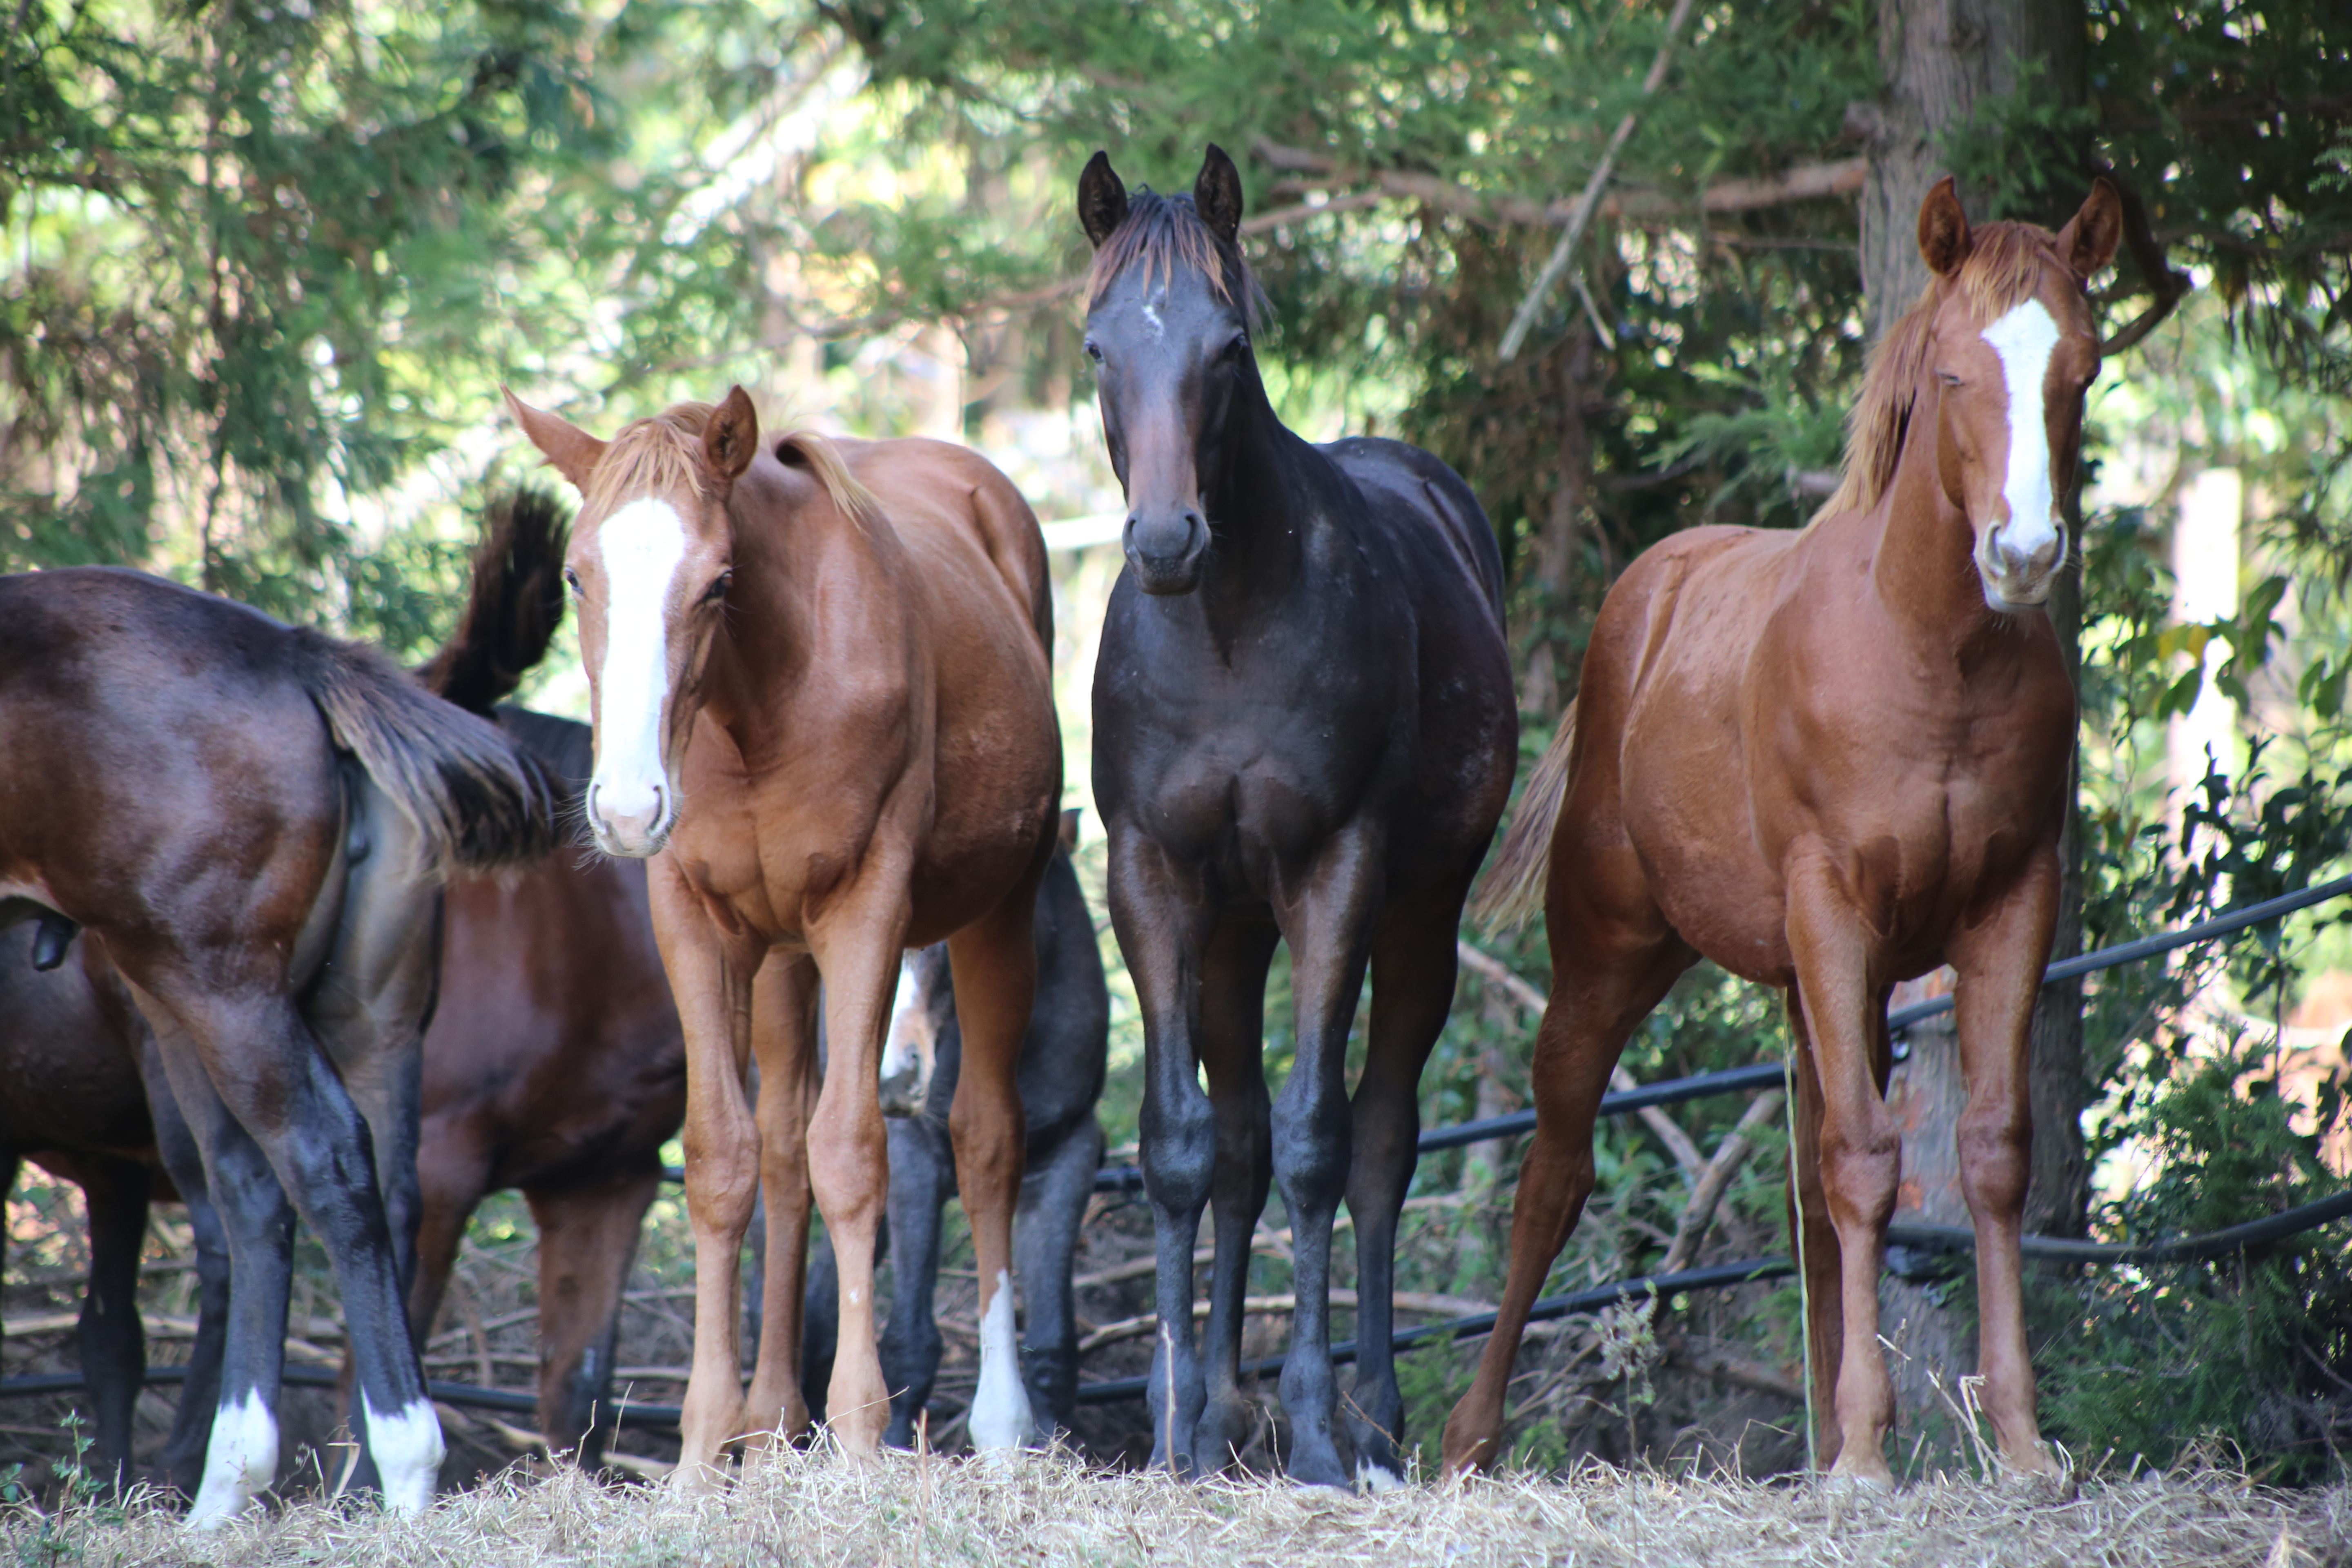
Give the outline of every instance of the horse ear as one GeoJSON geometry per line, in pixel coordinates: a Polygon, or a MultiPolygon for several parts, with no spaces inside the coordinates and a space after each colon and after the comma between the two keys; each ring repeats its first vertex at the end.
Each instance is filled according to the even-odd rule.
{"type": "Polygon", "coordinates": [[[1196,212],[1216,236],[1228,242],[1235,241],[1244,205],[1239,174],[1229,156],[1214,143],[1207,144],[1203,164],[1196,179],[1193,195],[1196,212]]]}
{"type": "Polygon", "coordinates": [[[1935,274],[1949,278],[1969,257],[1972,245],[1969,226],[1957,195],[1953,179],[1948,176],[1937,182],[1923,202],[1918,219],[1918,243],[1923,258],[1935,274]]]}
{"type": "Polygon", "coordinates": [[[1106,152],[1098,150],[1091,156],[1078,181],[1076,206],[1081,224],[1092,245],[1098,248],[1127,217],[1129,203],[1126,188],[1112,168],[1106,152]]]}
{"type": "Polygon", "coordinates": [[[584,492],[607,445],[556,415],[530,407],[502,385],[501,392],[507,406],[530,440],[565,479],[584,492]]]}
{"type": "Polygon", "coordinates": [[[730,386],[730,392],[707,423],[702,438],[704,457],[713,473],[729,484],[740,476],[752,459],[759,442],[758,417],[748,394],[739,384],[730,386]]]}
{"type": "Polygon", "coordinates": [[[2057,246],[2078,279],[2086,281],[2109,264],[2119,244],[2122,224],[2122,201],[2117,188],[2104,176],[2096,178],[2084,205],[2057,236],[2057,246]]]}

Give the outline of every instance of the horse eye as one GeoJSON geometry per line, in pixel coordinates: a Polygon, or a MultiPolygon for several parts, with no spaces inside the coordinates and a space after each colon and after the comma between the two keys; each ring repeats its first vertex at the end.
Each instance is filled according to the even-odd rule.
{"type": "Polygon", "coordinates": [[[1084,342],[1084,352],[1093,363],[1098,365],[1104,362],[1104,355],[1098,344],[1090,338],[1084,342]]]}
{"type": "Polygon", "coordinates": [[[1246,332],[1240,332],[1229,341],[1222,352],[1222,357],[1229,361],[1237,360],[1246,353],[1249,348],[1249,341],[1246,332]]]}
{"type": "Polygon", "coordinates": [[[1954,373],[1939,370],[1936,374],[1938,380],[1947,387],[1957,388],[1963,384],[1960,377],[1954,373]]]}
{"type": "Polygon", "coordinates": [[[729,590],[731,581],[731,569],[720,574],[707,591],[704,596],[706,602],[713,602],[723,598],[729,590]]]}
{"type": "Polygon", "coordinates": [[[562,578],[568,591],[576,597],[581,592],[581,584],[576,572],[567,566],[562,573],[562,578]]]}

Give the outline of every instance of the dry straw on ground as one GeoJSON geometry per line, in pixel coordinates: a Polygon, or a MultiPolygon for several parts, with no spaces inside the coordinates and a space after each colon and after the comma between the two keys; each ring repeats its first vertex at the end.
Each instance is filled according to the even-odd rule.
{"type": "Polygon", "coordinates": [[[1683,1564],[2063,1564],[2301,1568],[2352,1562],[2352,1487],[2296,1493],[2265,1490],[2221,1471],[2086,1483],[2074,1500],[1963,1481],[1929,1481],[1890,1497],[1589,1468],[1568,1479],[1485,1481],[1459,1489],[1413,1487],[1364,1499],[1258,1482],[1186,1485],[1154,1477],[1092,1473],[1062,1456],[1030,1456],[1001,1464],[888,1456],[869,1466],[793,1454],[759,1462],[724,1494],[693,1500],[644,1488],[601,1487],[571,1474],[542,1481],[510,1475],[408,1521],[384,1518],[362,1506],[301,1505],[199,1537],[162,1511],[79,1510],[48,1520],[20,1512],[6,1531],[21,1561],[123,1564],[448,1564],[462,1568],[566,1564],[658,1565],[776,1563],[1175,1564],[1579,1564],[1676,1568],[1683,1564]]]}

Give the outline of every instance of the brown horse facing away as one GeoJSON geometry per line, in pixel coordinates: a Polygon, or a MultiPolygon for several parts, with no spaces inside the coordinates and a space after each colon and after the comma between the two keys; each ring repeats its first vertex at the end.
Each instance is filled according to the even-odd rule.
{"type": "Polygon", "coordinates": [[[1821,1451],[1837,1476],[1890,1485],[1885,1452],[1893,1394],[1875,1331],[1884,1240],[1898,1183],[1899,1137],[1883,1099],[1891,1060],[1885,1006],[1893,984],[1948,962],[1958,971],[1958,1035],[1970,1097],[1958,1127],[1963,1188],[1976,1226],[1985,1405],[2009,1468],[2048,1475],[2021,1316],[2020,1234],[2028,1164],[2027,1027],[2053,931],[2074,697],[2043,602],[2067,552],[2059,504],[2072,480],[2085,391],[2100,363],[2084,284],[2110,260],[2120,231],[2118,197],[2104,180],[2063,231],[1999,223],[1971,233],[1948,179],[1922,205],[1918,238],[1934,279],[1874,353],[1839,494],[1804,531],[1696,528],[1652,548],[1612,586],[1594,626],[1575,712],[1533,780],[1494,874],[1489,909],[1524,916],[1541,887],[1555,978],[1534,1057],[1538,1126],[1517,1190],[1508,1284],[1475,1383],[1452,1413],[1443,1447],[1449,1472],[1491,1461],[1527,1312],[1591,1189],[1597,1106],[1628,1035],[1698,956],[1785,992],[1797,1047],[1799,1196],[1821,1451]]]}
{"type": "Polygon", "coordinates": [[[425,694],[379,656],[277,623],[249,609],[129,571],[83,568],[0,578],[0,924],[37,921],[36,964],[58,964],[79,925],[123,977],[158,1046],[150,1088],[177,1102],[199,1157],[168,1163],[183,1193],[208,1193],[234,1264],[221,1380],[192,1521],[214,1522],[239,1510],[274,1479],[294,1209],[322,1241],[337,1277],[355,1359],[364,1444],[392,1505],[415,1510],[430,1499],[443,1449],[402,1302],[414,1256],[419,1037],[433,994],[437,880],[453,865],[489,868],[545,848],[551,815],[541,778],[489,725],[425,694]]]}
{"type": "Polygon", "coordinates": [[[872,1452],[890,1415],[873,1318],[873,1258],[887,1187],[877,1062],[903,950],[948,940],[965,1048],[950,1129],[980,1273],[982,1368],[969,1426],[978,1448],[1017,1447],[1034,1433],[1014,1346],[1011,1229],[1023,1173],[1023,1119],[1015,1076],[1034,992],[1035,890],[1054,846],[1062,759],[1050,689],[1050,612],[1043,543],[1030,509],[1004,478],[972,452],[925,440],[838,443],[794,433],[762,445],[751,399],[738,387],[716,408],[683,404],[605,442],[509,397],[527,435],[586,498],[567,558],[592,694],[596,751],[585,816],[608,853],[648,858],[655,924],[688,1045],[687,1189],[698,1262],[695,1349],[682,1418],[681,1485],[710,1485],[728,1445],[751,1435],[796,1435],[809,1421],[796,1366],[812,1188],[840,1260],[840,1341],[826,1398],[832,1427],[850,1453],[872,1452]],[[747,1405],[739,1367],[738,1274],[756,1190],[766,1194],[767,1244],[760,1351],[747,1405]],[[821,977],[830,1061],[818,1088],[814,1024],[821,977]],[[751,1058],[761,1068],[757,1112],[744,1092],[751,1058]]]}

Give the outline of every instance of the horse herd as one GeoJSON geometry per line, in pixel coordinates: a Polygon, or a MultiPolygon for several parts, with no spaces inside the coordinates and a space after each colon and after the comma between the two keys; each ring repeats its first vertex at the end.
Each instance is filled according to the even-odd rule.
{"type": "MultiPolygon", "coordinates": [[[[1044,545],[1029,505],[986,460],[952,444],[765,433],[740,387],[598,437],[509,396],[520,429],[583,499],[567,540],[551,500],[526,491],[495,520],[457,637],[415,679],[375,655],[134,573],[90,568],[0,577],[0,924],[30,927],[0,955],[0,1162],[33,1156],[86,1189],[94,1261],[80,1336],[103,1458],[123,1474],[143,1352],[132,1290],[150,1194],[175,1191],[195,1233],[203,1312],[164,1470],[205,1522],[236,1514],[274,1479],[294,1214],[325,1246],[345,1311],[362,1481],[404,1510],[429,1500],[443,1447],[417,1359],[468,1215],[486,1191],[520,1186],[540,1225],[542,1433],[593,1466],[621,1288],[668,1137],[682,1121],[697,1308],[678,1480],[717,1485],[730,1453],[798,1439],[820,1418],[851,1454],[908,1440],[940,1358],[929,1307],[941,1202],[961,1195],[978,1268],[980,1368],[967,1429],[981,1451],[1031,1444],[1067,1416],[1076,1379],[1069,1263],[1096,1163],[1108,1004],[1092,925],[1069,866],[1044,545]],[[552,636],[569,596],[591,685],[592,727],[501,706],[552,636]],[[755,1364],[742,1376],[740,1257],[761,1222],[755,1364]],[[898,1299],[877,1334],[875,1260],[887,1233],[898,1299]],[[583,826],[602,856],[548,851],[583,826]],[[831,1243],[811,1269],[811,1200],[831,1243]]],[[[1698,957],[1786,992],[1796,1049],[1799,1235],[1821,1452],[1838,1476],[1885,1484],[1892,1394],[1875,1332],[1877,1277],[1898,1173],[1884,1005],[1895,982],[1949,962],[1970,1099],[1956,1131],[1978,1245],[1984,1405],[2009,1467],[2046,1473],[2019,1303],[2027,1021],[2053,932],[2074,692],[2042,605],[2068,554],[2062,518],[2098,347],[2085,287],[2115,252],[2120,208],[2105,181],[2063,229],[1968,223],[1947,180],[1920,210],[1928,289],[1874,352],[1838,496],[1801,531],[1693,528],[1641,557],[1606,595],[1569,721],[1531,777],[1482,900],[1493,915],[1547,913],[1555,985],[1533,1055],[1538,1124],[1515,1201],[1508,1284],[1480,1369],[1443,1434],[1449,1473],[1491,1463],[1526,1315],[1591,1188],[1598,1101],[1629,1034],[1698,957]]],[[[1213,145],[1189,196],[1129,191],[1097,153],[1076,191],[1092,259],[1084,338],[1128,514],[1094,688],[1094,798],[1108,834],[1108,910],[1146,1028],[1140,1159],[1157,1244],[1152,1463],[1195,1475],[1227,1465],[1254,1426],[1238,1374],[1250,1238],[1275,1183],[1292,1226],[1297,1312],[1280,1384],[1294,1479],[1374,1488],[1406,1474],[1403,1409],[1389,1350],[1396,1221],[1415,1164],[1418,1078],[1451,1006],[1457,925],[1512,786],[1517,736],[1496,541],[1474,493],[1438,458],[1394,440],[1306,443],[1281,424],[1258,376],[1238,172],[1213,145]],[[1329,1354],[1329,1249],[1341,1200],[1356,1231],[1360,1364],[1342,1397],[1329,1354]],[[1296,1065],[1271,1094],[1262,1067],[1265,978],[1277,942],[1291,953],[1296,1065]],[[1215,1236],[1205,1328],[1195,1340],[1192,1250],[1205,1210],[1215,1236]],[[1368,973],[1366,1052],[1351,1095],[1346,1049],[1368,973]]]]}

